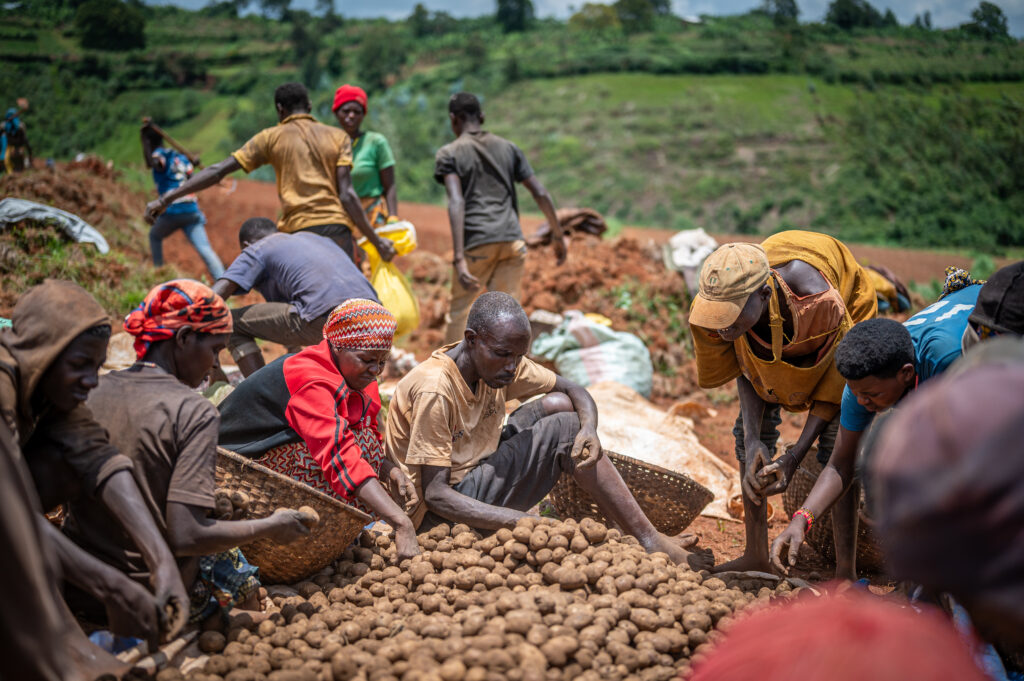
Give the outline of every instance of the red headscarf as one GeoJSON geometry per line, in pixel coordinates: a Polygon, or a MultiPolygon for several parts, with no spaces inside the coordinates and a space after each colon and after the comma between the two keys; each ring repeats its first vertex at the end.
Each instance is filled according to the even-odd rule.
{"type": "Polygon", "coordinates": [[[365,299],[350,299],[332,310],[323,328],[323,337],[334,347],[343,350],[390,350],[397,324],[396,319],[393,314],[377,302],[365,299]]]}
{"type": "Polygon", "coordinates": [[[920,612],[885,601],[872,595],[849,592],[840,596],[829,596],[767,608],[738,622],[695,668],[689,681],[783,681],[828,679],[832,681],[904,681],[908,679],[935,681],[954,679],[958,681],[984,681],[986,677],[974,664],[970,647],[961,640],[951,624],[937,611],[930,609],[920,612]]]}
{"type": "Polygon", "coordinates": [[[224,300],[211,289],[198,281],[186,279],[177,279],[158,285],[149,292],[143,302],[125,318],[123,325],[125,331],[136,337],[134,348],[139,359],[143,358],[152,342],[172,338],[177,329],[189,325],[197,332],[213,334],[232,332],[232,317],[224,300]]]}
{"type": "Polygon", "coordinates": [[[348,84],[344,84],[336,90],[333,104],[332,111],[336,111],[345,103],[351,101],[357,101],[363,108],[365,113],[367,109],[368,100],[366,92],[360,87],[348,84]]]}

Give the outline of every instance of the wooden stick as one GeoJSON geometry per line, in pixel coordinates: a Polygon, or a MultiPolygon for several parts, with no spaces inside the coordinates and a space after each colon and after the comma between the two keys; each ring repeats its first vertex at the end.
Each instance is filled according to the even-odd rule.
{"type": "Polygon", "coordinates": [[[197,167],[201,167],[199,157],[186,150],[183,146],[161,128],[149,117],[144,117],[144,123],[154,130],[158,134],[162,136],[170,145],[183,154],[197,167]]]}

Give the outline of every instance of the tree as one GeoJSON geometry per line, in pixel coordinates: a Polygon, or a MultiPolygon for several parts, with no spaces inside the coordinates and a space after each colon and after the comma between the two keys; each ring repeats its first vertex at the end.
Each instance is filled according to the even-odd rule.
{"type": "Polygon", "coordinates": [[[408,22],[414,36],[418,38],[426,36],[430,33],[430,21],[429,12],[425,6],[421,3],[417,3],[409,17],[408,22]]]}
{"type": "Polygon", "coordinates": [[[791,26],[797,23],[798,16],[800,11],[798,6],[796,0],[765,0],[763,7],[764,12],[772,18],[774,24],[779,27],[791,26]]]}
{"type": "Polygon", "coordinates": [[[1008,31],[1007,18],[1000,7],[990,2],[982,1],[979,6],[972,11],[973,22],[964,25],[963,28],[970,33],[974,34],[989,40],[1008,37],[1008,31]]]}
{"type": "Polygon", "coordinates": [[[627,33],[637,33],[649,31],[653,28],[655,13],[654,8],[650,0],[617,0],[614,5],[614,9],[623,28],[627,33]]]}
{"type": "Polygon", "coordinates": [[[655,14],[659,16],[671,16],[671,0],[649,0],[655,14]]]}
{"type": "Polygon", "coordinates": [[[271,18],[283,19],[288,12],[291,4],[291,0],[259,0],[259,4],[262,12],[266,17],[271,18]]]}
{"type": "Polygon", "coordinates": [[[79,6],[75,16],[75,24],[83,47],[110,50],[131,50],[145,47],[145,19],[141,10],[120,0],[88,0],[79,6]]]}
{"type": "Polygon", "coordinates": [[[882,25],[885,27],[897,27],[899,24],[897,19],[895,15],[890,8],[887,8],[884,14],[882,21],[882,25]]]}
{"type": "Polygon", "coordinates": [[[600,32],[621,29],[621,24],[614,8],[608,5],[592,3],[585,3],[582,8],[571,16],[568,23],[570,29],[579,31],[594,32],[600,32]]]}
{"type": "Polygon", "coordinates": [[[534,17],[534,8],[531,0],[497,0],[496,19],[505,33],[520,32],[527,30],[534,17]]]}
{"type": "Polygon", "coordinates": [[[398,72],[405,63],[407,54],[406,42],[402,40],[400,34],[389,26],[384,25],[373,28],[365,34],[356,55],[356,67],[363,85],[369,90],[383,90],[388,84],[389,78],[398,72]]]}
{"type": "Polygon", "coordinates": [[[849,31],[855,28],[876,28],[882,26],[883,18],[880,12],[866,0],[834,0],[829,6],[825,19],[826,23],[832,24],[841,29],[849,31]]]}

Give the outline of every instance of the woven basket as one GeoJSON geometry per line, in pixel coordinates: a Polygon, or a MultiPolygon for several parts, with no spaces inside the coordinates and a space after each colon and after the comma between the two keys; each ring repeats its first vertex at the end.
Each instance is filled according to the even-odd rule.
{"type": "MultiPolygon", "coordinates": [[[[791,483],[783,494],[783,499],[786,517],[791,517],[794,512],[802,506],[823,468],[816,458],[816,446],[811,448],[798,468],[791,483]]],[[[877,537],[865,521],[862,494],[857,542],[857,569],[876,573],[884,568],[883,555],[877,537]]],[[[820,517],[816,518],[811,530],[805,537],[806,543],[825,559],[834,563],[835,559],[835,551],[830,510],[820,517]]]]}
{"type": "MultiPolygon", "coordinates": [[[[678,534],[684,530],[715,497],[711,491],[685,475],[626,456],[605,450],[605,454],[617,469],[641,508],[657,530],[671,536],[678,534]]],[[[584,517],[591,517],[603,523],[608,523],[593,498],[577,484],[571,475],[563,474],[549,493],[549,499],[557,514],[563,518],[571,517],[578,520],[584,517]]]]}
{"type": "Polygon", "coordinates": [[[294,583],[322,569],[339,557],[372,519],[368,515],[314,489],[223,448],[217,448],[216,487],[232,491],[241,490],[250,497],[249,509],[243,518],[250,519],[267,517],[280,507],[295,508],[310,506],[319,514],[320,522],[306,537],[289,544],[280,544],[264,538],[240,547],[249,562],[259,567],[262,580],[266,583],[294,583]]]}

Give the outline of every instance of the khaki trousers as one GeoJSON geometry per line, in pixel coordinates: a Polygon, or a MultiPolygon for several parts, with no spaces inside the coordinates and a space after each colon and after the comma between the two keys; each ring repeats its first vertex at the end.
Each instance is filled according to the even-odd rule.
{"type": "Polygon", "coordinates": [[[521,293],[521,282],[526,260],[526,244],[522,239],[510,242],[501,242],[481,245],[466,251],[466,259],[469,272],[480,281],[480,287],[472,291],[465,289],[461,284],[457,276],[453,274],[450,308],[446,317],[445,344],[462,340],[470,308],[478,296],[486,291],[501,291],[509,294],[519,301],[521,293]]]}
{"type": "Polygon", "coordinates": [[[227,348],[236,362],[246,355],[259,353],[260,349],[254,340],[258,338],[281,344],[289,348],[316,345],[323,340],[322,330],[327,318],[326,314],[308,322],[303,320],[293,305],[286,303],[260,303],[232,309],[233,331],[227,343],[227,348]]]}

